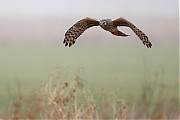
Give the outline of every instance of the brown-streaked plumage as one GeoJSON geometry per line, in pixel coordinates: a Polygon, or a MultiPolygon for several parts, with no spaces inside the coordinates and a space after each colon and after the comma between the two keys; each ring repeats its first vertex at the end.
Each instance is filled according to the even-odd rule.
{"type": "Polygon", "coordinates": [[[150,41],[149,41],[147,36],[133,24],[127,20],[121,17],[117,19],[113,20],[109,19],[103,19],[99,21],[88,17],[80,20],[76,23],[65,33],[65,37],[63,42],[67,47],[69,44],[69,47],[75,43],[77,38],[87,29],[94,26],[99,26],[105,30],[110,32],[114,35],[119,36],[125,36],[123,37],[130,36],[122,32],[117,29],[118,26],[125,26],[131,28],[133,31],[140,39],[143,43],[145,45],[149,48],[151,48],[152,45],[150,41]]]}

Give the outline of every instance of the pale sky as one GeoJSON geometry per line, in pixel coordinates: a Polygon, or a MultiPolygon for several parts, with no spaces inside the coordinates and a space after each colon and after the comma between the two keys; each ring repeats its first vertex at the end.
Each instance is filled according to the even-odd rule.
{"type": "MultiPolygon", "coordinates": [[[[78,20],[86,17],[90,17],[98,19],[102,19],[107,18],[115,19],[119,17],[123,17],[127,19],[139,27],[148,34],[151,38],[159,40],[166,40],[170,38],[173,40],[178,41],[179,37],[179,25],[178,27],[179,19],[179,1],[173,0],[110,0],[62,0],[0,0],[0,41],[6,41],[10,40],[14,41],[22,39],[23,40],[33,39],[34,40],[42,40],[63,39],[65,31],[78,20]],[[30,21],[32,17],[34,21],[30,21]]],[[[104,31],[100,31],[97,29],[93,28],[94,30],[83,36],[91,36],[99,38],[99,33],[106,38],[109,34],[106,35],[104,31]],[[96,31],[99,31],[98,35],[96,31]]]]}
{"type": "Polygon", "coordinates": [[[50,14],[59,15],[70,14],[70,16],[74,14],[83,14],[87,15],[90,14],[94,15],[99,14],[106,14],[111,16],[114,15],[121,15],[130,14],[145,15],[145,16],[149,14],[166,15],[170,15],[174,16],[179,13],[177,12],[179,11],[178,6],[178,1],[172,0],[120,0],[111,0],[107,1],[103,0],[0,0],[0,15],[13,15],[11,14],[17,15],[15,14],[24,15],[30,15],[34,14],[43,15],[50,14]]]}

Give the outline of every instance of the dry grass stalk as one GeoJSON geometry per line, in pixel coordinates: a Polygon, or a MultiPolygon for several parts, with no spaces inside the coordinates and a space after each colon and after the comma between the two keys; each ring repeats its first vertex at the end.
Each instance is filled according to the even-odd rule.
{"type": "MultiPolygon", "coordinates": [[[[27,97],[23,97],[21,89],[21,85],[19,81],[17,83],[18,90],[16,90],[17,99],[10,101],[8,109],[6,112],[0,112],[0,119],[78,119],[112,119],[120,119],[124,120],[129,119],[163,119],[167,118],[173,119],[178,118],[179,113],[179,107],[176,107],[179,101],[175,98],[172,95],[176,92],[179,85],[176,84],[170,92],[167,99],[164,100],[163,94],[166,87],[164,83],[164,72],[160,70],[162,72],[156,72],[153,80],[147,74],[151,72],[145,72],[144,78],[141,85],[141,89],[142,91],[141,96],[137,98],[131,107],[125,100],[125,97],[122,83],[122,79],[120,82],[120,88],[116,89],[113,93],[109,94],[105,92],[106,86],[104,85],[94,92],[87,89],[85,85],[85,80],[80,77],[79,74],[84,69],[80,68],[75,72],[72,81],[64,81],[64,76],[66,79],[67,75],[63,70],[67,70],[65,67],[52,73],[49,82],[41,84],[41,91],[32,90],[31,95],[27,97]],[[156,102],[153,101],[156,93],[161,94],[156,102]],[[160,83],[154,86],[155,82],[160,83]],[[149,77],[146,78],[146,74],[149,77]]],[[[12,96],[12,90],[8,89],[9,96],[12,96]]],[[[145,67],[148,67],[147,63],[145,67]]]]}

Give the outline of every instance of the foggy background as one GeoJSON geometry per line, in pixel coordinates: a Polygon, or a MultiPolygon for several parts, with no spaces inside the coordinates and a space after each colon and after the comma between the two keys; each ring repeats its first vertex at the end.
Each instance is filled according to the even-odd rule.
{"type": "MultiPolygon", "coordinates": [[[[83,68],[82,73],[80,77],[84,78],[87,82],[87,86],[84,87],[93,91],[92,93],[102,87],[106,89],[107,100],[109,97],[109,92],[114,94],[115,86],[125,95],[118,94],[128,103],[132,103],[135,112],[134,106],[137,99],[136,98],[141,95],[142,85],[142,80],[147,80],[154,81],[153,90],[157,87],[161,88],[161,85],[165,85],[164,92],[167,96],[175,83],[179,83],[179,5],[178,0],[91,0],[7,0],[0,0],[0,109],[6,110],[11,100],[7,92],[10,87],[14,93],[16,87],[16,83],[10,86],[10,82],[17,81],[22,84],[22,92],[25,95],[29,95],[29,91],[35,88],[40,89],[43,82],[44,83],[52,79],[52,75],[56,78],[56,74],[61,75],[58,70],[60,68],[64,68],[65,78],[60,78],[64,81],[73,80],[73,77],[78,68],[83,68]],[[152,43],[152,48],[148,49],[133,32],[130,28],[124,27],[118,27],[121,31],[131,36],[125,37],[121,37],[115,36],[104,30],[98,26],[90,28],[82,34],[71,48],[65,47],[63,43],[65,33],[74,23],[86,17],[90,17],[98,20],[107,18],[114,19],[121,17],[123,17],[131,22],[135,25],[147,35],[152,43]],[[123,86],[123,90],[121,91],[121,86],[123,86]],[[116,84],[118,80],[120,83],[116,84]]],[[[179,91],[177,90],[174,96],[179,99],[179,91]]],[[[150,90],[145,81],[144,84],[150,90]]],[[[176,102],[172,103],[177,107],[176,102]]],[[[131,104],[127,107],[131,108],[131,104]]],[[[58,75],[56,80],[59,80],[58,75]]],[[[95,98],[96,100],[100,98],[95,98]]]]}
{"type": "MultiPolygon", "coordinates": [[[[168,44],[167,43],[178,43],[179,39],[178,34],[179,34],[178,29],[179,25],[178,24],[179,20],[178,15],[178,5],[179,5],[178,1],[162,0],[155,1],[143,0],[139,0],[135,1],[131,0],[113,0],[109,1],[99,0],[90,0],[92,1],[84,0],[85,1],[79,0],[74,1],[72,0],[30,0],[26,1],[20,0],[0,0],[0,44],[15,43],[22,43],[41,42],[39,43],[48,42],[58,42],[62,47],[62,41],[63,41],[65,32],[75,23],[79,20],[83,18],[88,17],[94,18],[98,20],[102,19],[107,18],[115,19],[119,17],[123,17],[127,19],[137,26],[141,30],[148,36],[153,43],[168,44]]],[[[132,36],[125,38],[126,39],[113,36],[109,33],[103,30],[99,27],[94,27],[87,30],[79,39],[77,44],[85,43],[112,42],[111,38],[112,39],[118,39],[122,42],[126,40],[130,41],[130,42],[138,40],[137,36],[128,28],[123,27],[118,29],[132,36]]]]}

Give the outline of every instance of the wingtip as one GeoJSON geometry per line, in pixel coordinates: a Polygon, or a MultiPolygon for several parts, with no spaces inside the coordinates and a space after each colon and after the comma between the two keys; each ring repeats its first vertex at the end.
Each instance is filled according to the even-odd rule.
{"type": "Polygon", "coordinates": [[[69,44],[66,42],[65,45],[65,47],[69,44]]]}
{"type": "Polygon", "coordinates": [[[63,44],[65,44],[65,40],[64,39],[63,44]]]}
{"type": "Polygon", "coordinates": [[[152,46],[151,42],[150,44],[145,45],[148,46],[146,47],[150,49],[152,46]]]}
{"type": "Polygon", "coordinates": [[[69,43],[69,47],[73,46],[71,45],[73,44],[69,43]]]}

